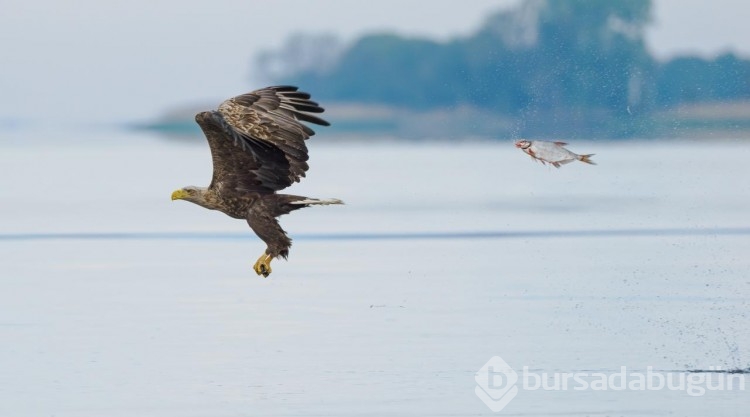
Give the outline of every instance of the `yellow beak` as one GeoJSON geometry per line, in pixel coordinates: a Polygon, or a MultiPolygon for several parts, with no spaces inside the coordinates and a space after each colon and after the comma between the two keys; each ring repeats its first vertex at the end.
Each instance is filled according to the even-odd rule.
{"type": "Polygon", "coordinates": [[[189,194],[185,190],[181,189],[174,191],[171,196],[172,201],[186,198],[189,194]]]}

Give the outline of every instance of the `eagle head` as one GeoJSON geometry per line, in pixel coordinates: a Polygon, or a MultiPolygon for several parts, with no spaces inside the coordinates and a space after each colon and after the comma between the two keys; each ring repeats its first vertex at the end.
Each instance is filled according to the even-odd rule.
{"type": "Polygon", "coordinates": [[[171,200],[185,200],[195,202],[202,199],[203,195],[203,189],[199,187],[189,186],[177,190],[173,192],[171,196],[171,200]]]}
{"type": "Polygon", "coordinates": [[[196,122],[200,124],[201,122],[211,118],[212,114],[212,112],[208,111],[204,111],[196,114],[195,118],[196,122]]]}

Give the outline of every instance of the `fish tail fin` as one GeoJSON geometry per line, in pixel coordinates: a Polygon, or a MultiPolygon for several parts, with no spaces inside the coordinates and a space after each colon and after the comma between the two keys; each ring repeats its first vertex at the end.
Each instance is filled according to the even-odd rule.
{"type": "Polygon", "coordinates": [[[591,157],[595,155],[596,154],[587,154],[585,155],[579,155],[578,158],[580,161],[585,163],[593,165],[598,165],[590,159],[591,157]]]}

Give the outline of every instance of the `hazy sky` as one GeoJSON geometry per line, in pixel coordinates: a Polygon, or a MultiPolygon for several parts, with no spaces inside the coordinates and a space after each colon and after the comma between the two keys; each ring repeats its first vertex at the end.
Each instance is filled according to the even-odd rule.
{"type": "MultiPolygon", "coordinates": [[[[115,1],[88,0],[2,0],[0,19],[0,121],[14,119],[59,123],[64,120],[97,122],[152,119],[170,108],[192,103],[213,102],[260,86],[251,74],[251,60],[256,51],[277,47],[292,32],[331,32],[349,40],[362,33],[383,30],[443,39],[470,33],[480,24],[485,13],[515,4],[518,0],[382,0],[365,2],[346,0],[141,0],[115,1]]],[[[649,32],[649,47],[661,58],[684,52],[710,55],[729,50],[750,56],[750,4],[745,0],[655,0],[655,22],[649,32]]]]}

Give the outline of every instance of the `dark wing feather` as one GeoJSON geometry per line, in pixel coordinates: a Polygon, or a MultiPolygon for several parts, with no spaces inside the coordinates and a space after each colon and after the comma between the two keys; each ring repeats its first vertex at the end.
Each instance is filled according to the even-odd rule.
{"type": "Polygon", "coordinates": [[[308,113],[321,113],[325,110],[309,98],[309,94],[297,91],[297,86],[276,86],[258,90],[229,99],[220,105],[218,112],[200,113],[196,119],[206,134],[212,153],[214,165],[214,176],[210,187],[219,188],[224,192],[233,190],[249,192],[269,193],[283,189],[300,180],[308,169],[308,156],[305,140],[314,134],[313,130],[299,121],[304,121],[325,126],[330,123],[308,113]]]}
{"type": "Polygon", "coordinates": [[[277,189],[282,189],[290,184],[287,176],[278,173],[289,172],[289,163],[283,151],[269,144],[259,142],[249,146],[243,137],[232,130],[231,126],[224,120],[219,112],[201,112],[196,116],[196,120],[203,130],[209,144],[212,156],[213,168],[213,177],[209,188],[216,190],[226,197],[230,197],[240,192],[256,192],[268,195],[277,189]]]}

